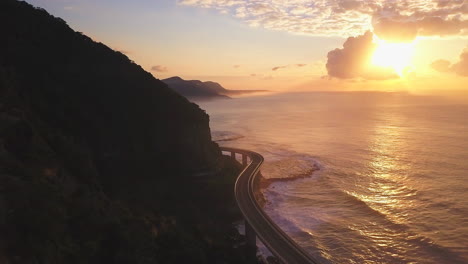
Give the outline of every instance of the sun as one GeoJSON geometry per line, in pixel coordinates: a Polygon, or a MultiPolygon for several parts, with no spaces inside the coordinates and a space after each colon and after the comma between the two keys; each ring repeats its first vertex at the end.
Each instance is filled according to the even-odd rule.
{"type": "Polygon", "coordinates": [[[377,47],[372,57],[372,64],[378,66],[389,67],[393,68],[398,75],[402,76],[404,72],[407,68],[411,66],[411,60],[413,53],[414,47],[414,43],[389,43],[382,40],[375,40],[377,47]]]}

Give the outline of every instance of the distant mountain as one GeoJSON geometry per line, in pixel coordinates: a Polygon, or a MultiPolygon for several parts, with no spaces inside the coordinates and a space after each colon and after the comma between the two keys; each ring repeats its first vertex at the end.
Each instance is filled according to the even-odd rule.
{"type": "Polygon", "coordinates": [[[168,85],[172,89],[182,95],[188,98],[222,98],[226,99],[232,96],[250,93],[264,92],[267,90],[230,90],[226,89],[216,82],[209,81],[203,82],[199,80],[185,80],[177,76],[161,80],[168,85]]]}
{"type": "Polygon", "coordinates": [[[175,76],[177,77],[172,77],[167,79],[161,80],[165,83],[172,89],[182,95],[186,97],[193,98],[198,97],[221,98],[230,98],[227,96],[221,93],[226,90],[222,86],[217,83],[209,82],[204,82],[197,80],[183,80],[182,78],[175,76]]]}

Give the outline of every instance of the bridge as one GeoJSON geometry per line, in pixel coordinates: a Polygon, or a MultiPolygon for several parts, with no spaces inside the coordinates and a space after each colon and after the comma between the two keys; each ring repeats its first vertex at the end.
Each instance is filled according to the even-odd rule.
{"type": "Polygon", "coordinates": [[[256,237],[258,237],[274,256],[278,258],[282,263],[289,264],[319,264],[312,257],[293,240],[277,225],[273,221],[263,210],[256,200],[255,195],[256,184],[258,183],[257,177],[259,174],[260,168],[264,160],[263,156],[255,152],[246,150],[226,147],[221,147],[222,152],[230,154],[232,158],[236,159],[236,155],[240,156],[243,164],[244,168],[238,177],[235,186],[235,194],[236,200],[245,220],[246,239],[248,247],[256,249],[256,237]]]}

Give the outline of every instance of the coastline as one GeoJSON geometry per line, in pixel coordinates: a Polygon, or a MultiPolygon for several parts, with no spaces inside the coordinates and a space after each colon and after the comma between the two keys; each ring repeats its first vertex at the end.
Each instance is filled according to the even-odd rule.
{"type": "MultiPolygon", "coordinates": [[[[275,182],[287,182],[309,177],[312,177],[316,172],[320,171],[320,167],[316,164],[314,164],[314,168],[309,170],[306,172],[294,175],[289,177],[275,178],[266,178],[261,170],[258,177],[256,177],[254,185],[255,189],[254,192],[255,198],[263,210],[269,201],[266,198],[265,191],[267,191],[271,184],[275,182]]],[[[260,240],[257,240],[257,253],[259,258],[265,263],[277,263],[278,260],[260,240]]],[[[243,222],[236,226],[240,233],[245,234],[245,227],[243,222]]]]}
{"type": "Polygon", "coordinates": [[[261,170],[259,173],[259,177],[256,178],[255,183],[255,197],[258,202],[263,209],[268,201],[265,197],[265,192],[273,182],[288,182],[313,176],[316,172],[320,171],[320,167],[315,163],[312,168],[300,173],[286,177],[281,177],[269,178],[265,177],[261,170]]]}

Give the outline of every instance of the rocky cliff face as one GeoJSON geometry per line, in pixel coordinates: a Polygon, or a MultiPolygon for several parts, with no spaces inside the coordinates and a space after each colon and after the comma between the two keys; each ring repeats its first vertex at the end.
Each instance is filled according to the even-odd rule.
{"type": "Polygon", "coordinates": [[[203,263],[217,261],[239,263],[239,254],[231,251],[231,241],[224,236],[230,228],[231,217],[225,212],[235,207],[231,192],[237,168],[222,158],[218,146],[211,141],[208,115],[196,105],[186,100],[123,55],[69,28],[64,21],[26,3],[13,0],[2,0],[0,6],[0,263],[203,263]],[[190,177],[194,172],[205,170],[220,172],[221,185],[203,183],[190,177]],[[211,225],[204,232],[204,223],[211,225]],[[203,196],[198,192],[203,188],[203,196]]]}

